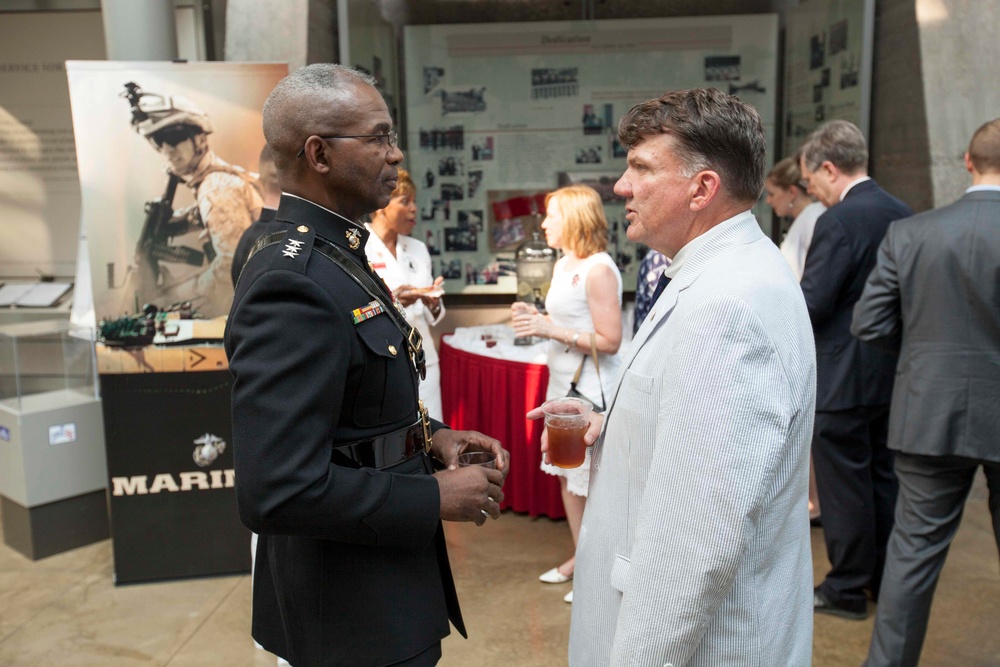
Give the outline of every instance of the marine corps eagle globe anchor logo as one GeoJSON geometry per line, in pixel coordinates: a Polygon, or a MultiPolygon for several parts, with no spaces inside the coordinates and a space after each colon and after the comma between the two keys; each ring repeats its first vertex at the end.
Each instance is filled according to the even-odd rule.
{"type": "Polygon", "coordinates": [[[226,442],[220,438],[214,435],[207,433],[193,441],[197,445],[193,453],[193,459],[196,464],[201,467],[206,467],[213,463],[226,449],[226,442]]]}

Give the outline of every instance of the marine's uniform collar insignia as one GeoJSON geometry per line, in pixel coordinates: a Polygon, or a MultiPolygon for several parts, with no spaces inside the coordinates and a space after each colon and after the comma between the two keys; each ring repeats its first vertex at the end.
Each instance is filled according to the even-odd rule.
{"type": "Polygon", "coordinates": [[[317,235],[338,246],[357,259],[365,266],[367,261],[363,250],[370,233],[364,227],[333,211],[301,197],[283,192],[276,215],[276,220],[287,222],[297,226],[306,225],[317,235]]]}
{"type": "Polygon", "coordinates": [[[345,231],[345,238],[347,239],[348,245],[351,250],[357,250],[361,244],[361,232],[356,228],[350,228],[345,231]]]}

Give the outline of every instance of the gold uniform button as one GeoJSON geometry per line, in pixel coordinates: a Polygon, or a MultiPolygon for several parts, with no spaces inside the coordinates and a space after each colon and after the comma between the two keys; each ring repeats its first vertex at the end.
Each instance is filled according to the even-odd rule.
{"type": "Polygon", "coordinates": [[[397,350],[394,345],[389,345],[388,347],[388,351],[394,356],[398,355],[397,354],[397,350]]]}
{"type": "Polygon", "coordinates": [[[301,225],[296,228],[297,231],[301,233],[305,233],[309,231],[308,227],[304,225],[301,225]]]}

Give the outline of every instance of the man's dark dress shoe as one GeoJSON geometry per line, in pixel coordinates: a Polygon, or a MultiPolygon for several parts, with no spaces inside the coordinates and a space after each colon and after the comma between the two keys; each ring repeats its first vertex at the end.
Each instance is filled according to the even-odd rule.
{"type": "Polygon", "coordinates": [[[831,601],[823,594],[819,588],[814,588],[814,612],[833,615],[852,620],[862,620],[866,618],[867,614],[867,600],[852,601],[848,602],[835,603],[831,601]]]}

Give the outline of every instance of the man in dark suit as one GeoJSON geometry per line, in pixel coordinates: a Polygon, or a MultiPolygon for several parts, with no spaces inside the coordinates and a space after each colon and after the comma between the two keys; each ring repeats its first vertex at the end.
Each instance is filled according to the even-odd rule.
{"type": "Polygon", "coordinates": [[[894,450],[899,489],[895,524],[889,541],[883,583],[867,665],[918,665],[935,587],[977,470],[982,465],[987,478],[995,536],[1000,547],[1000,285],[1000,118],[977,129],[964,160],[974,183],[957,203],[893,223],[879,249],[878,261],[855,308],[852,331],[863,340],[880,344],[900,354],[890,416],[889,447],[894,450]]]}
{"type": "Polygon", "coordinates": [[[896,357],[855,338],[850,333],[851,314],[876,259],[876,251],[890,222],[913,214],[909,206],[886,192],[867,176],[868,150],[860,129],[845,120],[826,123],[808,137],[801,150],[801,170],[811,193],[828,208],[817,220],[801,283],[813,327],[817,356],[817,395],[813,453],[826,544],[831,570],[814,592],[814,611],[860,620],[867,615],[866,588],[877,600],[886,544],[891,527],[897,489],[890,452],[886,446],[889,407],[896,357]]]}
{"type": "Polygon", "coordinates": [[[234,379],[232,406],[237,498],[242,522],[259,536],[253,591],[253,636],[262,646],[298,667],[329,665],[434,665],[441,656],[440,640],[449,634],[448,619],[465,635],[446,552],[441,520],[484,522],[498,516],[509,456],[497,441],[475,432],[455,431],[429,421],[418,403],[417,384],[424,367],[420,336],[407,325],[389,291],[370,268],[363,253],[368,232],[357,220],[388,204],[403,155],[397,147],[390,114],[371,77],[340,65],[316,64],[301,68],[277,84],[263,109],[264,135],[274,154],[282,195],[275,219],[288,225],[287,232],[252,252],[239,280],[226,331],[226,347],[234,379]],[[456,466],[459,451],[490,451],[497,469],[456,466]]]}
{"type": "Polygon", "coordinates": [[[277,179],[277,173],[272,152],[269,146],[265,144],[259,157],[258,170],[263,193],[263,207],[259,218],[250,225],[243,233],[235,250],[231,270],[231,274],[233,285],[237,284],[240,273],[250,253],[251,248],[258,238],[273,232],[287,230],[287,223],[277,222],[275,218],[281,194],[277,179]]]}

